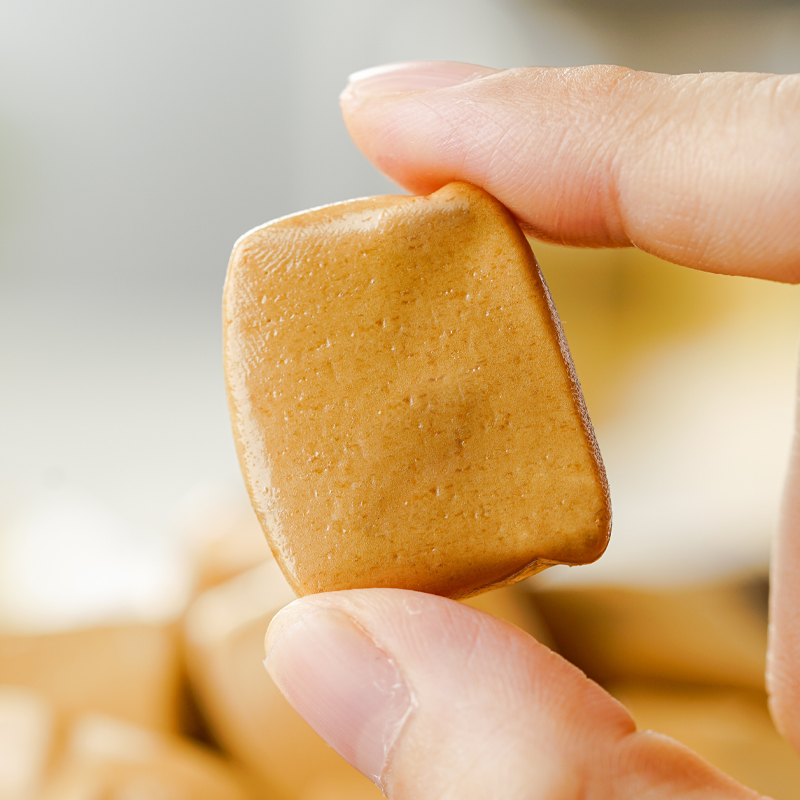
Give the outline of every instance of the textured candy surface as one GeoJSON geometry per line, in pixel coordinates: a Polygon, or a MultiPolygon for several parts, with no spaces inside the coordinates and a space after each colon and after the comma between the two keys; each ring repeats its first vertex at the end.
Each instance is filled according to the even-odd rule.
{"type": "Polygon", "coordinates": [[[252,502],[287,579],[298,594],[358,587],[392,586],[461,597],[526,576],[554,563],[590,563],[604,552],[610,531],[610,508],[604,470],[555,311],[527,241],[506,209],[484,191],[466,184],[452,184],[427,197],[386,196],[337,204],[271,222],[245,235],[234,248],[224,298],[224,352],[229,401],[238,454],[252,502]]]}

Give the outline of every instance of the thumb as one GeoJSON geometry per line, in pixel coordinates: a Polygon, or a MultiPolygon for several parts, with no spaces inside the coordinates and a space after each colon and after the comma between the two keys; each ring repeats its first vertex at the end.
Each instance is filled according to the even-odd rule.
{"type": "Polygon", "coordinates": [[[357,146],[384,172],[409,190],[428,193],[455,179],[480,185],[504,203],[533,236],[565,244],[596,246],[635,245],[669,261],[714,272],[749,275],[785,281],[800,281],[800,75],[718,74],[664,75],[600,66],[569,69],[527,68],[502,71],[443,61],[393,65],[355,74],[341,98],[344,120],[357,146]]]}
{"type": "Polygon", "coordinates": [[[624,708],[567,662],[513,626],[467,606],[442,598],[402,590],[374,589],[315,595],[294,602],[274,618],[267,635],[267,669],[289,700],[318,733],[355,767],[376,782],[392,800],[432,800],[442,798],[569,800],[609,796],[619,800],[664,799],[753,800],[757,795],[732,781],[676,742],[652,733],[638,733],[624,708]]]}

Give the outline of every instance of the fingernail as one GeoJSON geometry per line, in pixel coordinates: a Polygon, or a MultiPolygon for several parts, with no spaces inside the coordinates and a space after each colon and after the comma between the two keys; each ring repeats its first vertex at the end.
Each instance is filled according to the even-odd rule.
{"type": "Polygon", "coordinates": [[[422,61],[391,64],[363,70],[352,74],[349,79],[349,83],[343,94],[343,98],[362,100],[372,96],[446,88],[464,83],[493,74],[498,71],[490,68],[457,62],[422,61]]]}
{"type": "Polygon", "coordinates": [[[292,705],[320,736],[353,766],[380,786],[389,755],[412,708],[412,698],[401,674],[389,656],[375,645],[371,638],[343,612],[299,602],[290,605],[274,619],[267,636],[267,656],[264,663],[272,678],[292,705]]]}

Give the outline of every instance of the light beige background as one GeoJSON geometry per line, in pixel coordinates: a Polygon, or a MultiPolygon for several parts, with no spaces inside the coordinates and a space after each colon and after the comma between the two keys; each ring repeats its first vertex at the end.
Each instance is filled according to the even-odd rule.
{"type": "MultiPolygon", "coordinates": [[[[675,2],[667,13],[657,3],[523,0],[260,0],[105,3],[94,0],[1,0],[0,22],[0,608],[6,619],[28,625],[116,614],[153,614],[181,596],[177,520],[189,496],[239,484],[221,378],[219,300],[228,254],[237,235],[272,217],[331,201],[394,190],[351,146],[339,118],[336,99],[350,71],[387,61],[424,58],[472,61],[497,66],[613,63],[669,72],[737,69],[788,72],[800,70],[800,4],[788,2],[675,2]]],[[[672,331],[615,373],[615,393],[593,377],[592,395],[605,396],[597,423],[615,500],[616,535],[605,566],[585,579],[628,580],[657,564],[661,580],[764,563],[790,427],[796,338],[792,289],[757,301],[782,304],[783,315],[768,336],[752,337],[765,315],[754,310],[749,327],[702,329],[697,343],[672,331]],[[732,554],[724,550],[734,528],[732,554]]],[[[590,269],[607,255],[580,254],[581,269],[590,269]]],[[[546,248],[542,268],[567,258],[546,248]]],[[[634,304],[669,302],[643,294],[634,304]]],[[[589,350],[576,342],[576,360],[589,350]]]]}

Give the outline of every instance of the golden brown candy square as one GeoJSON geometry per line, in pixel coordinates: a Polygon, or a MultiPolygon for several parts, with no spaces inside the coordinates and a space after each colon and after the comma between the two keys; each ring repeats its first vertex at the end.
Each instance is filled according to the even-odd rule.
{"type": "Polygon", "coordinates": [[[596,560],[607,546],[611,511],[604,469],[559,323],[530,247],[509,212],[482,189],[453,183],[427,197],[385,196],[332,205],[270,222],[239,239],[231,258],[224,298],[224,353],[229,402],[239,459],[252,501],[285,576],[298,594],[361,587],[400,587],[460,598],[519,579],[555,563],[580,564],[596,560]]]}

